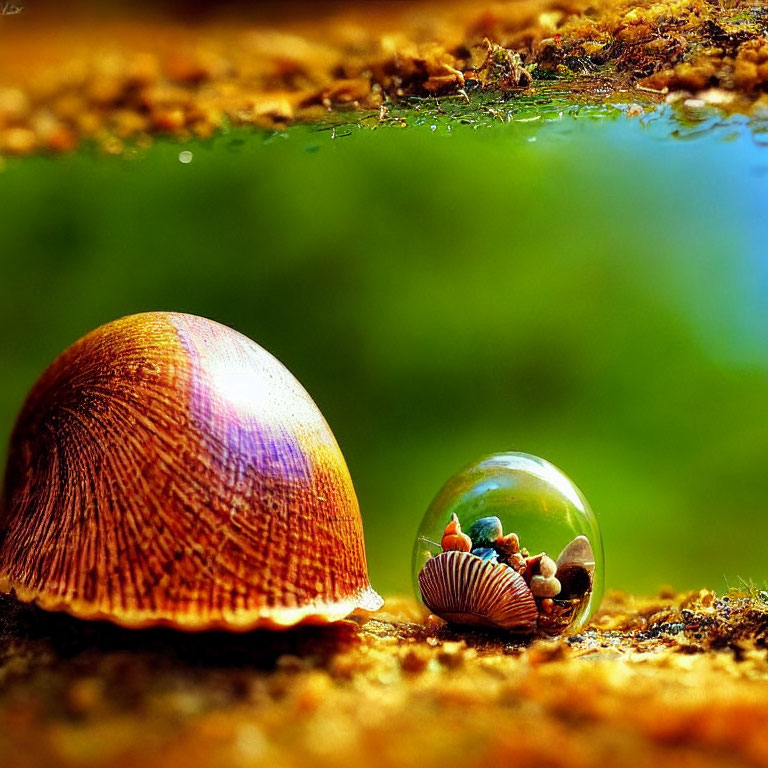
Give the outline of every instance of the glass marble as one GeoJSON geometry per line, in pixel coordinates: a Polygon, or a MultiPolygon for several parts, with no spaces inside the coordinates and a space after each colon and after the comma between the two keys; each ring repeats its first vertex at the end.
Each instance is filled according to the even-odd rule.
{"type": "Polygon", "coordinates": [[[526,453],[509,452],[490,455],[466,467],[448,480],[430,505],[419,528],[413,554],[413,574],[416,594],[432,612],[453,624],[490,627],[520,634],[558,635],[576,633],[597,610],[603,593],[603,548],[597,521],[583,494],[568,477],[548,461],[526,453]]]}

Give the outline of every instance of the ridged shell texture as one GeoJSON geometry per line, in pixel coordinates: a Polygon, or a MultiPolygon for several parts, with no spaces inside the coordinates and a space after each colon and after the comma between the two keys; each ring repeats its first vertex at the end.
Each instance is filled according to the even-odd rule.
{"type": "Polygon", "coordinates": [[[486,626],[524,634],[533,633],[537,627],[538,610],[531,591],[522,576],[506,565],[485,561],[470,553],[459,551],[447,551],[428,559],[418,575],[419,586],[424,603],[435,614],[453,623],[486,626]]]}
{"type": "Polygon", "coordinates": [[[329,427],[307,393],[282,364],[251,340],[220,324],[196,316],[156,312],[127,317],[94,330],[63,353],[40,378],[25,402],[12,436],[0,514],[0,587],[47,608],[90,618],[105,618],[130,627],[165,624],[185,629],[281,627],[303,622],[321,623],[343,617],[357,607],[376,609],[382,601],[369,586],[359,508],[347,467],[329,427]]]}

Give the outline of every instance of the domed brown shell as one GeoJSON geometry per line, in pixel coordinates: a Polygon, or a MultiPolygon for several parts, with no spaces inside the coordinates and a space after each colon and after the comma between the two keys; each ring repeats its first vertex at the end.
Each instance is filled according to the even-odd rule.
{"type": "Polygon", "coordinates": [[[167,625],[187,630],[273,628],[338,620],[357,608],[376,609],[382,601],[369,585],[359,507],[348,470],[330,429],[308,394],[282,364],[250,339],[216,322],[190,315],[156,312],[126,317],[99,328],[72,345],[46,370],[27,398],[12,434],[0,513],[0,589],[44,608],[133,627],[167,625]]]}

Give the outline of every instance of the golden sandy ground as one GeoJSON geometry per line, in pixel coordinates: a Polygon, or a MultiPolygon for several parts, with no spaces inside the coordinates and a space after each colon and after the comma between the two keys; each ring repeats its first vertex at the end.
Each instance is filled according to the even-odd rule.
{"type": "Polygon", "coordinates": [[[326,13],[266,20],[246,17],[212,19],[193,25],[165,19],[43,15],[25,11],[0,17],[0,152],[6,154],[72,150],[84,139],[93,139],[108,152],[120,153],[126,142],[147,143],[154,134],[210,136],[226,124],[283,125],[292,121],[315,120],[341,110],[385,112],[405,96],[441,97],[483,90],[512,93],[529,91],[553,76],[581,90],[591,82],[608,82],[638,99],[693,99],[724,108],[765,115],[768,111],[768,10],[763,0],[523,0],[488,2],[438,2],[343,4],[326,13]]]}
{"type": "Polygon", "coordinates": [[[130,631],[19,606],[6,597],[0,605],[0,764],[6,768],[54,766],[318,766],[364,765],[439,768],[454,766],[676,766],[768,766],[768,593],[719,597],[703,589],[700,593],[641,600],[619,594],[611,595],[593,625],[578,637],[518,645],[508,637],[458,633],[424,614],[411,600],[393,599],[375,616],[322,628],[306,628],[285,633],[183,634],[167,630],[130,631]]]}

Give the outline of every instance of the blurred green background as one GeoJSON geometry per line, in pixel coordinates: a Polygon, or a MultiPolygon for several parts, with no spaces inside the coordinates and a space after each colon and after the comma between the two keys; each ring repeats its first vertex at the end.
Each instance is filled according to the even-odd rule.
{"type": "Polygon", "coordinates": [[[57,353],[92,327],[127,313],[169,308],[213,317],[253,337],[285,363],[313,395],[333,428],[352,471],[364,515],[372,581],[385,594],[410,590],[410,551],[421,515],[447,476],[481,455],[504,449],[541,455],[561,467],[581,488],[597,513],[604,534],[608,586],[648,592],[664,584],[685,588],[767,579],[768,414],[768,152],[755,129],[735,119],[719,127],[680,128],[665,114],[645,123],[619,115],[598,119],[574,109],[560,119],[508,124],[417,121],[407,128],[319,130],[300,126],[283,134],[234,133],[206,142],[161,142],[145,152],[114,158],[87,151],[66,157],[7,161],[0,177],[0,441],[3,460],[12,422],[28,388],[57,353]],[[182,150],[193,152],[189,163],[178,160],[182,150]]]}

